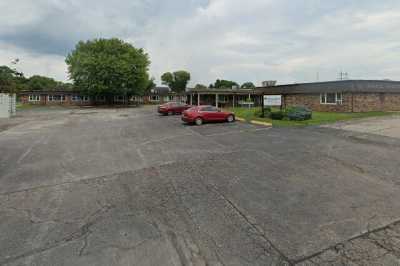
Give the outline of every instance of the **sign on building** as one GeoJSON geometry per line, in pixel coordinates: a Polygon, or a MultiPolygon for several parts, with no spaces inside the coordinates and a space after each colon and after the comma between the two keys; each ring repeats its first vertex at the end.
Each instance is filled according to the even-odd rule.
{"type": "Polygon", "coordinates": [[[264,106],[281,106],[282,104],[282,96],[280,95],[264,95],[264,106]]]}
{"type": "Polygon", "coordinates": [[[8,94],[0,93],[0,118],[8,118],[16,114],[16,95],[14,94],[8,94]]]}

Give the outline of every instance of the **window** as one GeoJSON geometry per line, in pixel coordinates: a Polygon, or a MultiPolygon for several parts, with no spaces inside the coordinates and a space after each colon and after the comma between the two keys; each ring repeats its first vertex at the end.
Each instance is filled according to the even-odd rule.
{"type": "Polygon", "coordinates": [[[40,101],[40,95],[29,95],[29,101],[31,102],[35,102],[40,101]]]}
{"type": "Polygon", "coordinates": [[[117,102],[124,102],[125,98],[125,97],[120,95],[118,96],[114,96],[114,101],[117,102]]]}
{"type": "Polygon", "coordinates": [[[331,104],[335,105],[338,104],[342,104],[343,102],[343,98],[342,93],[322,93],[320,96],[320,103],[323,104],[331,104]]]}
{"type": "Polygon", "coordinates": [[[203,107],[201,110],[201,111],[206,112],[214,112],[218,111],[218,108],[211,106],[206,106],[208,107],[203,107]]]}
{"type": "Polygon", "coordinates": [[[61,102],[65,101],[65,95],[49,95],[48,97],[48,101],[59,101],[61,102]]]}
{"type": "Polygon", "coordinates": [[[89,96],[83,96],[82,99],[82,101],[87,102],[90,100],[89,96]]]}
{"type": "Polygon", "coordinates": [[[129,99],[134,102],[138,102],[142,101],[142,98],[139,96],[133,96],[129,99]]]}
{"type": "Polygon", "coordinates": [[[152,101],[159,101],[159,96],[157,95],[152,95],[150,99],[152,101]]]}
{"type": "Polygon", "coordinates": [[[220,101],[218,102],[224,103],[228,102],[228,96],[226,95],[219,95],[218,100],[220,101]]]}
{"type": "Polygon", "coordinates": [[[106,100],[105,96],[96,96],[96,101],[101,102],[105,102],[106,100]]]}
{"type": "Polygon", "coordinates": [[[77,101],[81,101],[81,97],[78,95],[73,95],[71,98],[71,100],[76,102],[77,101]]]}
{"type": "Polygon", "coordinates": [[[170,101],[174,101],[174,98],[176,97],[172,96],[165,96],[164,99],[164,101],[168,101],[166,102],[170,101]]]}

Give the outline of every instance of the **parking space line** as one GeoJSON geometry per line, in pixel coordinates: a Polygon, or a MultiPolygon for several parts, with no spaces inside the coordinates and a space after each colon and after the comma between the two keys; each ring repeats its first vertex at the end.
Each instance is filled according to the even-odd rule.
{"type": "Polygon", "coordinates": [[[260,128],[249,130],[230,131],[217,133],[209,134],[203,136],[210,137],[216,136],[229,135],[243,133],[250,133],[260,131],[267,130],[271,129],[267,127],[263,128],[260,128]]]}

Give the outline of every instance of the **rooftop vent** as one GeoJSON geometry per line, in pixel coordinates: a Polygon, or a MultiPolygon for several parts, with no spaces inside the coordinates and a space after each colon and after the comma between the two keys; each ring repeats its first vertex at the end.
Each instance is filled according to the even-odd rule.
{"type": "Polygon", "coordinates": [[[271,87],[276,85],[277,81],[273,80],[268,80],[270,81],[263,81],[262,83],[262,87],[271,87]]]}

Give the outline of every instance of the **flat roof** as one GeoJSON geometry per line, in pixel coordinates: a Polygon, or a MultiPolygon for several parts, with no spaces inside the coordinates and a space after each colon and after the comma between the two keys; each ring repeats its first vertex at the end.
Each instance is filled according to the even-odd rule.
{"type": "Polygon", "coordinates": [[[400,81],[378,80],[344,80],[342,81],[331,81],[323,82],[290,84],[273,86],[271,87],[257,87],[256,90],[262,93],[269,94],[306,94],[326,92],[353,92],[388,93],[400,93],[400,81]]]}
{"type": "Polygon", "coordinates": [[[261,92],[256,90],[257,89],[239,89],[219,88],[208,88],[206,89],[192,89],[189,91],[187,91],[187,94],[193,94],[191,93],[200,94],[240,94],[244,95],[249,94],[261,94],[261,92]]]}

